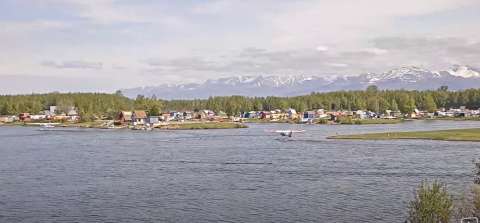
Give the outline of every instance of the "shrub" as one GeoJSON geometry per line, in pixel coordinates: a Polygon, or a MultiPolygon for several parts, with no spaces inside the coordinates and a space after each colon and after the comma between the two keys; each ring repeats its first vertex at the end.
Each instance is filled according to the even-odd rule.
{"type": "Polygon", "coordinates": [[[326,119],[319,119],[318,122],[318,124],[328,124],[328,120],[326,119]]]}
{"type": "Polygon", "coordinates": [[[339,117],[337,120],[338,123],[343,124],[354,124],[354,122],[352,118],[348,116],[342,116],[344,117],[339,117]]]}
{"type": "Polygon", "coordinates": [[[409,211],[409,222],[416,223],[425,223],[440,222],[444,223],[448,222],[453,209],[453,204],[451,196],[448,193],[444,184],[439,183],[435,181],[431,185],[425,182],[421,184],[416,192],[414,200],[410,202],[409,211]]]}

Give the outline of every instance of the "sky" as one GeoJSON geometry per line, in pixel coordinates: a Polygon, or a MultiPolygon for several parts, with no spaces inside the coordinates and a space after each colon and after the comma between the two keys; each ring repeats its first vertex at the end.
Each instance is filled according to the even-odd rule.
{"type": "Polygon", "coordinates": [[[480,1],[474,0],[303,0],[295,1],[267,0],[181,0],[175,1],[155,0],[0,0],[0,94],[11,94],[58,91],[84,91],[111,92],[123,88],[158,85],[168,83],[203,82],[209,79],[242,75],[305,75],[328,76],[354,75],[369,72],[383,72],[403,66],[417,66],[434,70],[444,70],[456,64],[480,67],[480,1]]]}

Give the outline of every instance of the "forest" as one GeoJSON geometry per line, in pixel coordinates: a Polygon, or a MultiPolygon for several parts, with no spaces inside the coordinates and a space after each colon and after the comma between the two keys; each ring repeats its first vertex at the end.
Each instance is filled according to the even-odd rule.
{"type": "Polygon", "coordinates": [[[55,104],[60,110],[72,106],[76,107],[82,119],[113,118],[118,111],[125,110],[146,110],[151,115],[157,115],[162,112],[175,111],[197,110],[208,109],[216,112],[223,111],[230,115],[237,115],[243,112],[292,108],[298,111],[303,111],[322,108],[326,110],[368,110],[376,112],[383,112],[387,109],[404,113],[412,112],[415,108],[432,112],[440,108],[457,108],[461,106],[465,106],[470,109],[478,109],[480,105],[480,89],[470,89],[459,91],[449,91],[447,85],[435,90],[420,91],[398,90],[380,90],[375,86],[369,86],[366,90],[352,91],[342,91],[322,93],[312,93],[308,95],[289,97],[260,97],[226,96],[211,97],[207,99],[181,100],[163,100],[156,97],[146,97],[139,95],[134,99],[127,98],[119,91],[113,94],[99,93],[55,93],[20,95],[0,95],[0,115],[12,115],[27,112],[33,114],[37,114],[55,104]]]}

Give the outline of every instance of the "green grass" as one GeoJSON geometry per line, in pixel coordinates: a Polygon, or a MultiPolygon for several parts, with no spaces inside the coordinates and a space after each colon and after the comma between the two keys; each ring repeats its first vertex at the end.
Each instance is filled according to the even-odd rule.
{"type": "Polygon", "coordinates": [[[348,125],[356,125],[375,124],[397,124],[402,122],[404,120],[400,119],[353,119],[350,117],[342,117],[337,121],[339,124],[348,125]]]}
{"type": "Polygon", "coordinates": [[[175,124],[171,124],[164,126],[159,127],[159,128],[166,129],[187,130],[206,129],[225,129],[242,128],[246,128],[247,126],[238,123],[226,122],[203,122],[199,123],[189,123],[175,124]]]}
{"type": "Polygon", "coordinates": [[[437,117],[429,119],[427,120],[443,120],[460,121],[480,121],[480,117],[476,116],[471,116],[469,117],[437,117]]]}
{"type": "Polygon", "coordinates": [[[404,120],[398,119],[362,119],[360,120],[354,120],[354,124],[360,125],[369,124],[397,124],[402,122],[404,120]]]}
{"type": "Polygon", "coordinates": [[[285,120],[287,119],[277,120],[273,121],[269,119],[263,119],[253,118],[249,118],[247,119],[243,119],[243,122],[246,123],[296,123],[296,121],[294,120],[285,120]]]}
{"type": "Polygon", "coordinates": [[[371,133],[369,134],[343,135],[333,136],[327,137],[330,139],[347,139],[370,140],[384,140],[407,139],[421,139],[432,140],[455,141],[480,141],[480,128],[475,128],[471,129],[460,129],[448,130],[426,131],[402,132],[371,133]]]}

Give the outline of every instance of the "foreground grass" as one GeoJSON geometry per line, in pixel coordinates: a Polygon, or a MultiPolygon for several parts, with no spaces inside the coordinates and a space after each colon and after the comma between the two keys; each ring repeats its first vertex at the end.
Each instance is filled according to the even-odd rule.
{"type": "Polygon", "coordinates": [[[333,136],[327,137],[330,139],[348,139],[371,140],[383,140],[406,139],[422,139],[433,140],[456,141],[480,141],[480,128],[475,128],[471,129],[458,129],[448,130],[426,131],[402,132],[371,133],[369,134],[343,135],[333,136]]]}
{"type": "Polygon", "coordinates": [[[246,128],[247,126],[238,123],[226,122],[200,122],[198,123],[182,123],[170,124],[165,126],[161,126],[158,128],[165,129],[188,130],[203,129],[225,129],[242,128],[246,128]]]}

